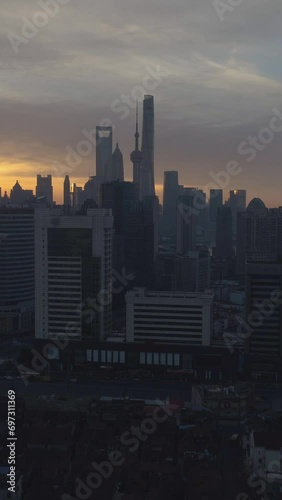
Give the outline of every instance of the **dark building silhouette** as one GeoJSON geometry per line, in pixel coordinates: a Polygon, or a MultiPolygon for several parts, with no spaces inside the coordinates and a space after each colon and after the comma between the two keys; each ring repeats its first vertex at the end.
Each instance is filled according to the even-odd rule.
{"type": "MultiPolygon", "coordinates": [[[[236,251],[236,271],[241,280],[244,280],[245,270],[245,265],[248,260],[255,261],[263,261],[272,260],[270,247],[272,242],[276,239],[275,233],[278,234],[275,229],[276,223],[274,226],[274,234],[271,235],[271,229],[273,233],[273,225],[269,213],[262,200],[258,198],[254,198],[249,204],[246,211],[237,213],[237,228],[236,251]]],[[[278,257],[275,255],[274,260],[278,257]]]]}
{"type": "Polygon", "coordinates": [[[134,209],[138,200],[138,191],[137,187],[134,183],[114,181],[109,183],[102,184],[100,190],[100,197],[99,204],[101,208],[112,209],[112,213],[114,218],[114,248],[113,265],[115,270],[120,272],[126,266],[125,255],[125,246],[128,218],[134,209]]]}
{"type": "Polygon", "coordinates": [[[113,145],[112,143],[113,139],[113,132],[112,127],[103,127],[97,126],[96,129],[96,176],[102,178],[107,181],[112,181],[112,153],[113,145]]]}
{"type": "Polygon", "coordinates": [[[141,183],[140,177],[141,167],[142,163],[143,155],[142,151],[139,150],[139,141],[140,133],[139,135],[138,113],[138,104],[137,102],[136,109],[136,121],[135,142],[135,147],[134,151],[130,154],[130,159],[133,164],[133,183],[137,186],[138,192],[138,197],[140,200],[140,181],[141,183]]]}
{"type": "Polygon", "coordinates": [[[177,171],[165,171],[164,174],[163,202],[162,234],[165,236],[176,240],[177,220],[177,206],[179,194],[178,173],[177,171]]]}
{"type": "Polygon", "coordinates": [[[0,208],[0,319],[0,332],[3,334],[17,333],[31,330],[34,318],[34,245],[35,241],[34,230],[34,211],[31,209],[17,208],[0,208]]]}
{"type": "Polygon", "coordinates": [[[231,190],[229,193],[229,198],[226,204],[230,207],[232,215],[232,226],[233,238],[234,244],[236,241],[237,217],[238,213],[246,210],[246,190],[231,190]]]}
{"type": "Polygon", "coordinates": [[[268,357],[275,356],[282,356],[282,317],[281,300],[282,278],[282,265],[277,263],[255,262],[247,262],[246,267],[246,321],[241,327],[242,334],[245,339],[246,350],[251,354],[261,355],[264,360],[268,357]]]}
{"type": "Polygon", "coordinates": [[[194,252],[189,252],[185,255],[165,254],[158,254],[156,261],[155,286],[155,290],[168,291],[202,292],[209,288],[210,280],[210,257],[208,251],[208,249],[203,247],[194,252]]]}
{"type": "Polygon", "coordinates": [[[70,180],[68,175],[65,176],[64,185],[64,207],[67,212],[68,212],[71,207],[71,193],[70,180]]]}
{"type": "Polygon", "coordinates": [[[150,95],[145,95],[143,103],[143,118],[142,141],[142,155],[143,155],[140,174],[140,199],[143,200],[147,196],[155,196],[154,168],[154,97],[150,95]]]}
{"type": "Polygon", "coordinates": [[[194,189],[185,188],[185,194],[184,194],[178,198],[177,213],[177,233],[176,250],[177,254],[185,254],[190,251],[196,251],[196,236],[197,212],[195,212],[194,203],[194,189]]]}
{"type": "Polygon", "coordinates": [[[232,222],[232,214],[231,210],[228,206],[224,206],[219,208],[217,212],[216,227],[216,240],[215,257],[220,259],[224,259],[228,260],[233,258],[233,253],[232,222]]]}
{"type": "Polygon", "coordinates": [[[116,181],[114,180],[124,181],[124,170],[123,155],[120,149],[119,148],[119,144],[117,143],[114,151],[112,155],[112,179],[110,180],[116,181]]]}
{"type": "Polygon", "coordinates": [[[209,229],[210,241],[215,242],[216,234],[216,226],[217,214],[217,210],[222,207],[223,203],[223,191],[220,189],[212,189],[210,190],[209,211],[209,221],[210,227],[209,229]]]}
{"type": "Polygon", "coordinates": [[[139,201],[130,213],[127,219],[127,226],[125,244],[125,259],[127,272],[135,275],[134,285],[139,286],[152,286],[154,281],[154,266],[156,251],[156,238],[154,221],[156,212],[156,202],[155,197],[148,197],[143,201],[139,201]]]}
{"type": "Polygon", "coordinates": [[[52,180],[52,176],[50,175],[45,176],[47,177],[40,176],[42,175],[37,175],[36,196],[37,199],[41,198],[45,198],[45,202],[47,206],[52,207],[53,203],[53,193],[52,180]]]}

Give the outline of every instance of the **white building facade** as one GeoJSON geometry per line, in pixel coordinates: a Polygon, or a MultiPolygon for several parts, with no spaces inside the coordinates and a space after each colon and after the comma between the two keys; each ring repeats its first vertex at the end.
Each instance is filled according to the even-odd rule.
{"type": "Polygon", "coordinates": [[[143,289],[135,289],[126,293],[126,338],[127,342],[146,342],[150,341],[154,342],[195,345],[202,345],[209,346],[211,342],[211,324],[213,296],[208,293],[154,292],[143,289]]]}
{"type": "Polygon", "coordinates": [[[62,216],[60,210],[52,210],[42,208],[35,211],[35,336],[39,339],[63,338],[67,337],[76,340],[102,340],[111,334],[111,297],[112,275],[112,238],[113,218],[110,210],[92,209],[88,210],[86,215],[62,216]]]}

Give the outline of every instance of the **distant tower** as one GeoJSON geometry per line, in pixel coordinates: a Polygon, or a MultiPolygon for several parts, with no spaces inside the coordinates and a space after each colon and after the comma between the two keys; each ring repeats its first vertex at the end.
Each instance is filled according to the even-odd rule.
{"type": "Polygon", "coordinates": [[[50,175],[45,176],[47,177],[40,176],[42,175],[37,175],[36,196],[37,200],[38,198],[42,198],[44,197],[46,201],[46,204],[51,207],[53,204],[53,193],[52,180],[52,176],[50,175]]]}
{"type": "Polygon", "coordinates": [[[133,183],[138,186],[138,190],[140,190],[140,172],[143,156],[142,152],[139,149],[139,140],[140,134],[139,134],[138,113],[138,101],[136,104],[136,122],[135,143],[135,150],[131,153],[130,157],[131,161],[133,164],[133,183]]]}
{"type": "Polygon", "coordinates": [[[119,148],[119,144],[117,142],[115,151],[113,152],[112,159],[112,181],[118,180],[122,182],[124,181],[124,172],[123,155],[119,148]]]}
{"type": "Polygon", "coordinates": [[[65,176],[64,185],[64,206],[67,210],[68,209],[71,207],[71,202],[70,185],[70,180],[68,175],[65,176]]]}
{"type": "Polygon", "coordinates": [[[108,181],[112,181],[112,143],[113,131],[112,127],[103,127],[97,126],[96,129],[96,175],[103,178],[108,181]]]}
{"type": "Polygon", "coordinates": [[[150,95],[145,95],[143,103],[143,119],[142,142],[142,149],[143,157],[140,174],[141,201],[147,196],[155,196],[154,171],[154,97],[150,95]]]}
{"type": "Polygon", "coordinates": [[[174,238],[174,240],[176,236],[177,220],[177,207],[179,194],[178,171],[164,171],[163,208],[163,234],[168,237],[174,238]]]}

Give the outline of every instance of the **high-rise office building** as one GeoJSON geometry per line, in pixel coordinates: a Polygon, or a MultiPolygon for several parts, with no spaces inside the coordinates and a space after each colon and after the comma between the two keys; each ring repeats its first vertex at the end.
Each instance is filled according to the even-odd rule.
{"type": "Polygon", "coordinates": [[[40,176],[42,175],[37,175],[36,196],[37,199],[42,198],[44,198],[47,206],[52,207],[53,205],[53,195],[52,176],[50,175],[45,176],[47,177],[40,176]]]}
{"type": "Polygon", "coordinates": [[[178,344],[199,345],[210,345],[211,337],[212,306],[213,298],[212,294],[207,293],[203,294],[174,292],[156,292],[148,291],[143,288],[128,291],[126,295],[126,321],[127,325],[126,329],[128,342],[154,342],[178,344]]]}
{"type": "Polygon", "coordinates": [[[124,180],[124,170],[123,155],[120,149],[119,148],[119,144],[117,143],[114,151],[112,155],[112,181],[116,181],[117,180],[123,182],[124,180]]]}
{"type": "Polygon", "coordinates": [[[71,193],[70,184],[70,180],[68,175],[65,176],[64,185],[64,207],[67,212],[70,209],[71,205],[71,193]]]}
{"type": "Polygon", "coordinates": [[[154,165],[154,97],[150,95],[145,95],[143,103],[143,119],[142,142],[142,154],[143,156],[140,174],[140,197],[142,201],[146,196],[155,196],[154,165]]]}
{"type": "Polygon", "coordinates": [[[260,198],[254,198],[249,204],[246,211],[237,213],[237,229],[236,252],[236,270],[238,277],[244,279],[245,269],[245,265],[247,261],[276,261],[278,257],[277,254],[278,242],[273,256],[273,251],[272,247],[275,239],[277,243],[277,236],[278,234],[276,230],[277,226],[271,219],[269,212],[260,198]]]}
{"type": "Polygon", "coordinates": [[[84,200],[86,201],[91,200],[97,204],[98,207],[99,201],[99,196],[101,185],[106,181],[102,178],[100,178],[96,176],[91,176],[84,186],[84,200]]]}
{"type": "Polygon", "coordinates": [[[282,268],[281,264],[257,262],[248,262],[246,266],[246,321],[241,329],[243,338],[246,339],[246,348],[249,353],[254,354],[261,354],[265,360],[265,356],[282,356],[282,315],[281,300],[282,278],[282,268]]]}
{"type": "Polygon", "coordinates": [[[113,143],[112,145],[113,137],[113,132],[112,127],[103,127],[97,126],[96,129],[96,176],[101,177],[106,181],[112,181],[112,155],[113,143]]]}
{"type": "Polygon", "coordinates": [[[227,206],[223,206],[217,210],[216,231],[216,239],[215,256],[220,259],[232,259],[234,255],[233,248],[232,225],[232,214],[231,209],[227,206]]]}
{"type": "Polygon", "coordinates": [[[114,269],[119,272],[125,267],[125,245],[127,230],[128,219],[135,207],[138,200],[138,191],[137,187],[134,183],[114,181],[109,183],[102,184],[100,189],[99,206],[105,209],[111,209],[114,220],[114,269]]]}
{"type": "Polygon", "coordinates": [[[223,203],[223,191],[220,189],[212,189],[210,190],[209,211],[209,235],[210,241],[215,242],[216,232],[216,230],[217,210],[222,207],[223,203]]]}
{"type": "Polygon", "coordinates": [[[237,215],[238,213],[246,210],[246,190],[231,190],[229,193],[229,198],[226,204],[230,207],[232,215],[232,222],[233,240],[235,243],[236,239],[237,219],[237,215]]]}
{"type": "Polygon", "coordinates": [[[194,189],[186,188],[181,192],[186,193],[181,195],[178,199],[177,210],[177,227],[176,250],[177,254],[181,254],[182,255],[188,252],[196,250],[196,223],[197,221],[194,206],[194,189]]]}
{"type": "Polygon", "coordinates": [[[152,287],[154,279],[154,266],[156,251],[156,229],[155,227],[156,203],[155,197],[148,197],[147,199],[138,202],[128,216],[127,221],[125,248],[125,258],[127,273],[135,275],[135,283],[140,286],[152,287]]]}
{"type": "Polygon", "coordinates": [[[101,341],[111,334],[112,253],[112,244],[113,218],[110,210],[96,209],[89,209],[86,215],[63,216],[60,210],[37,209],[35,213],[35,294],[36,298],[35,325],[35,334],[37,339],[68,338],[88,342],[101,341]]]}
{"type": "Polygon", "coordinates": [[[165,171],[164,174],[163,202],[163,204],[162,232],[164,236],[169,237],[175,240],[176,238],[177,216],[177,206],[179,194],[178,173],[177,171],[165,171]]]}
{"type": "Polygon", "coordinates": [[[162,291],[203,292],[209,288],[210,280],[210,256],[207,248],[204,247],[194,252],[189,252],[184,255],[180,255],[161,253],[158,254],[156,261],[155,285],[154,289],[162,291]]]}
{"type": "Polygon", "coordinates": [[[216,223],[217,212],[218,208],[221,208],[223,203],[223,193],[222,189],[212,189],[210,190],[209,211],[209,221],[213,223],[216,223]]]}
{"type": "Polygon", "coordinates": [[[139,139],[140,135],[139,134],[138,113],[138,104],[137,102],[136,109],[136,121],[135,142],[135,150],[131,153],[130,158],[130,159],[133,164],[133,182],[137,187],[138,185],[138,194],[140,200],[140,178],[141,166],[143,157],[143,153],[139,149],[139,139]]]}
{"type": "Polygon", "coordinates": [[[0,210],[0,320],[0,333],[7,334],[22,332],[31,330],[34,318],[34,212],[32,209],[2,208],[0,210]]]}

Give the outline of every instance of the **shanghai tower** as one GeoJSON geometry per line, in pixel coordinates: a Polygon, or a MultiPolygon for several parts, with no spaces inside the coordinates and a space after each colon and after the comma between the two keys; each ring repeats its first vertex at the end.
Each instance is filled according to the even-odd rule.
{"type": "Polygon", "coordinates": [[[148,196],[155,196],[154,171],[154,97],[149,95],[145,95],[143,103],[143,119],[142,142],[142,151],[143,157],[141,169],[140,174],[140,196],[141,200],[148,196]]]}

